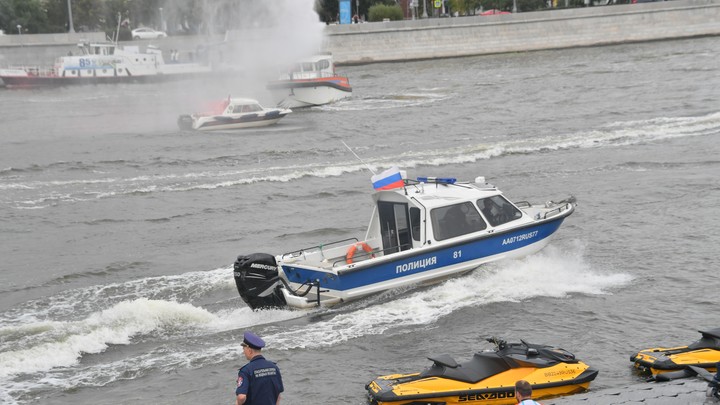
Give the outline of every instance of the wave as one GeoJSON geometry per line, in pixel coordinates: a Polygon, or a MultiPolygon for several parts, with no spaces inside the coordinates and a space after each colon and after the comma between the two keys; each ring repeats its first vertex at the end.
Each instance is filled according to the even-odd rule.
{"type": "MultiPolygon", "coordinates": [[[[536,154],[561,150],[617,147],[684,137],[713,135],[720,132],[720,111],[703,116],[664,118],[610,123],[604,127],[583,132],[526,137],[522,139],[506,139],[491,143],[478,143],[469,138],[465,144],[448,147],[446,142],[427,144],[426,149],[398,150],[390,145],[378,144],[364,147],[365,154],[376,155],[362,159],[371,169],[378,171],[394,166],[406,169],[473,163],[485,160],[520,154],[536,154]]],[[[346,157],[341,161],[320,161],[313,157],[310,163],[293,164],[267,167],[257,166],[231,170],[208,170],[196,172],[137,176],[128,178],[116,177],[46,181],[19,182],[15,181],[0,182],[0,190],[7,190],[19,194],[6,202],[17,209],[43,208],[66,202],[74,203],[126,196],[140,196],[157,193],[203,191],[262,183],[290,182],[305,178],[318,178],[337,177],[366,170],[365,163],[347,163],[346,157]],[[16,197],[35,191],[34,198],[26,199],[16,197]]],[[[324,154],[333,156],[344,156],[348,154],[338,143],[338,147],[324,154]]],[[[281,152],[269,152],[273,159],[264,161],[285,161],[288,155],[281,152]]]]}
{"type": "Polygon", "coordinates": [[[46,371],[56,367],[66,367],[77,364],[83,354],[102,353],[112,344],[129,344],[134,336],[168,329],[191,328],[212,322],[216,317],[204,309],[187,304],[141,298],[131,301],[124,301],[106,310],[95,313],[81,321],[64,322],[52,321],[39,322],[0,329],[0,335],[6,339],[21,336],[21,339],[14,339],[14,343],[0,353],[0,378],[18,374],[46,371]]]}
{"type": "MultiPolygon", "coordinates": [[[[216,290],[232,290],[234,286],[230,268],[220,268],[215,270],[191,272],[175,275],[149,277],[117,283],[111,283],[63,291],[51,296],[28,301],[0,313],[0,325],[4,326],[25,324],[47,319],[66,319],[85,315],[95,312],[98,307],[108,307],[123,301],[143,299],[187,302],[200,299],[216,290]]],[[[89,274],[90,276],[120,272],[140,266],[143,262],[133,262],[129,263],[117,263],[96,274],[89,274]]],[[[64,282],[64,277],[48,282],[52,285],[64,282]]],[[[67,277],[83,277],[83,275],[72,275],[67,277]]]]}

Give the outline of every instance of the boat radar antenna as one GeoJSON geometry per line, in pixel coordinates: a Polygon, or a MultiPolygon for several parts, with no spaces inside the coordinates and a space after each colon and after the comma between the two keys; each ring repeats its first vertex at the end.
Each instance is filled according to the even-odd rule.
{"type": "Polygon", "coordinates": [[[376,175],[375,171],[373,171],[371,167],[358,156],[342,139],[341,141],[346,148],[362,163],[363,163],[370,172],[374,175],[376,175]]]}

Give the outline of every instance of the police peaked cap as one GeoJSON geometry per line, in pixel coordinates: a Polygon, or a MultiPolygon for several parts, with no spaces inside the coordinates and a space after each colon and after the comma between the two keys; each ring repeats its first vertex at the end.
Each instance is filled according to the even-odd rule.
{"type": "Polygon", "coordinates": [[[252,348],[256,350],[262,349],[265,345],[264,340],[252,332],[248,331],[244,333],[243,343],[252,348]]]}

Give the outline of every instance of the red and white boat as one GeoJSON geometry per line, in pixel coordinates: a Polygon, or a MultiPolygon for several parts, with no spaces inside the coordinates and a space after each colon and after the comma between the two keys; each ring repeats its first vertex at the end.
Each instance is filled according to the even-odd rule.
{"type": "Polygon", "coordinates": [[[180,129],[185,130],[197,130],[201,131],[238,129],[258,127],[273,125],[288,114],[292,112],[290,109],[276,108],[263,108],[257,100],[245,98],[229,98],[210,106],[207,112],[191,114],[184,114],[179,116],[177,122],[180,129]]]}
{"type": "Polygon", "coordinates": [[[267,88],[271,91],[279,106],[287,108],[294,108],[322,105],[353,96],[348,77],[337,75],[331,53],[314,55],[295,64],[288,73],[281,75],[279,79],[268,83],[267,88]]]}

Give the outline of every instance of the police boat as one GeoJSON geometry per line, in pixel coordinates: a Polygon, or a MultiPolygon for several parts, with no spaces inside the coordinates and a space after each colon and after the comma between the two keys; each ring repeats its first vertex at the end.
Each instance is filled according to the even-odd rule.
{"type": "Polygon", "coordinates": [[[517,380],[526,380],[531,384],[533,391],[533,398],[537,399],[571,394],[587,390],[591,382],[596,378],[598,371],[579,360],[571,353],[563,349],[545,345],[531,344],[522,340],[518,343],[510,343],[494,338],[488,338],[487,341],[495,344],[495,349],[475,353],[468,362],[459,363],[447,354],[429,357],[433,364],[422,372],[406,374],[395,374],[378,377],[366,385],[368,401],[371,405],[445,405],[471,403],[494,404],[516,404],[514,387],[517,380]]]}
{"type": "Polygon", "coordinates": [[[415,284],[429,284],[468,272],[485,263],[533,254],[547,245],[564,220],[575,211],[576,203],[573,197],[560,201],[534,205],[526,201],[512,202],[482,177],[477,177],[474,182],[461,182],[454,178],[419,177],[415,180],[408,179],[404,171],[394,168],[372,177],[376,191],[372,197],[376,204],[364,239],[351,238],[292,251],[277,255],[258,253],[238,256],[234,264],[234,277],[240,297],[253,309],[276,307],[307,308],[326,306],[357,299],[387,290],[415,284]]]}
{"type": "Polygon", "coordinates": [[[702,334],[700,339],[686,346],[666,347],[651,348],[642,350],[630,357],[635,369],[642,374],[649,374],[651,379],[657,381],[667,381],[681,378],[692,377],[698,375],[697,368],[701,368],[711,372],[717,372],[717,365],[720,361],[720,328],[698,332],[702,334]]]}

